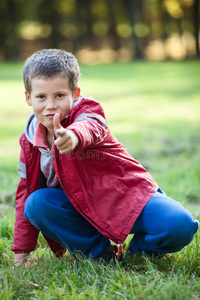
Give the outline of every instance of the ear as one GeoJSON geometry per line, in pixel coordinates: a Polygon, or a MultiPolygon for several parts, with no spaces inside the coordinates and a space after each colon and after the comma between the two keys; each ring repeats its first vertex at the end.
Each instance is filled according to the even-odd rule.
{"type": "Polygon", "coordinates": [[[29,106],[33,106],[32,105],[29,93],[26,91],[25,92],[25,97],[26,101],[29,106]]]}
{"type": "Polygon", "coordinates": [[[80,88],[78,87],[75,91],[73,96],[74,98],[74,102],[78,101],[78,100],[80,96],[80,88]]]}

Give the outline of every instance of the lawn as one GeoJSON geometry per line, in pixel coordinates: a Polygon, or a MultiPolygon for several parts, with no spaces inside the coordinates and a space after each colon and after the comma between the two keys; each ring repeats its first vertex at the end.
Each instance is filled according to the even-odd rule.
{"type": "MultiPolygon", "coordinates": [[[[0,64],[0,95],[1,101],[0,122],[0,264],[2,271],[0,275],[0,299],[153,299],[200,299],[200,232],[196,235],[194,241],[179,253],[169,255],[159,260],[142,257],[134,257],[123,266],[119,263],[115,266],[98,265],[92,261],[71,262],[67,254],[60,262],[53,258],[42,237],[40,236],[37,250],[32,256],[30,260],[33,264],[13,270],[13,254],[10,250],[12,239],[14,211],[14,196],[18,181],[17,167],[20,148],[18,142],[19,136],[23,131],[27,118],[31,112],[31,108],[25,104],[24,89],[21,76],[22,64],[0,64]]],[[[200,219],[200,85],[200,61],[187,61],[183,62],[142,62],[120,63],[88,66],[81,64],[81,74],[80,85],[83,95],[92,96],[103,105],[109,126],[112,131],[128,150],[130,154],[140,161],[150,172],[159,185],[167,194],[180,202],[192,212],[194,218],[200,219]]]]}

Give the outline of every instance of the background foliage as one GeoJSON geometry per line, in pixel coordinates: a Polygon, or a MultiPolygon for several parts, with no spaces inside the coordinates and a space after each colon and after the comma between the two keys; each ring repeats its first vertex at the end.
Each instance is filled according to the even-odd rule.
{"type": "Polygon", "coordinates": [[[96,61],[105,62],[117,60],[129,60],[133,58],[144,58],[158,60],[162,60],[167,58],[182,59],[199,55],[199,0],[95,0],[38,0],[34,1],[18,0],[1,0],[0,5],[0,45],[1,43],[0,56],[0,60],[23,60],[34,51],[43,48],[62,48],[75,53],[81,62],[92,62],[96,61]]]}

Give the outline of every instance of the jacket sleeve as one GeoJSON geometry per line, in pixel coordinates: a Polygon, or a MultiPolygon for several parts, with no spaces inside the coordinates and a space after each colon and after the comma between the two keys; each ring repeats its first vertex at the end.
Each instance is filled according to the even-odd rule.
{"type": "Polygon", "coordinates": [[[35,227],[25,218],[24,213],[24,206],[28,195],[27,194],[27,185],[26,176],[25,163],[23,153],[23,151],[21,151],[20,158],[19,167],[18,171],[21,178],[20,179],[16,193],[16,199],[15,197],[16,202],[15,219],[14,233],[13,240],[14,238],[14,243],[10,250],[14,251],[16,253],[28,253],[34,250],[36,246],[37,242],[37,238],[39,233],[39,230],[35,227]]]}
{"type": "Polygon", "coordinates": [[[77,136],[79,140],[79,144],[75,150],[83,149],[86,148],[91,147],[100,143],[107,135],[109,130],[108,129],[105,116],[103,109],[99,103],[94,100],[88,99],[83,99],[80,104],[78,104],[74,111],[73,116],[72,124],[67,127],[68,130],[74,131],[77,136]]]}

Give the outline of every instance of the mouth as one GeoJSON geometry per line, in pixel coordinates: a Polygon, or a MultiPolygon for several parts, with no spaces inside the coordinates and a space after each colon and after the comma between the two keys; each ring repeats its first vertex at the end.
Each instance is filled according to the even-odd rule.
{"type": "Polygon", "coordinates": [[[52,117],[53,119],[55,114],[48,114],[46,115],[45,116],[45,117],[50,118],[51,119],[52,117]]]}

